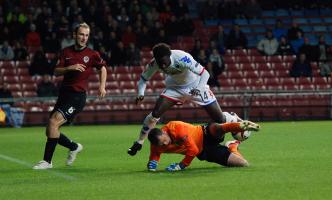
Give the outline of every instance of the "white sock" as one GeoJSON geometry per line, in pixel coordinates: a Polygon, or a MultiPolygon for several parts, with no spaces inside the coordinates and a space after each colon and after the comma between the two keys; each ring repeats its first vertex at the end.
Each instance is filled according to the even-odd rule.
{"type": "Polygon", "coordinates": [[[237,122],[237,117],[233,115],[232,115],[228,112],[223,112],[224,115],[226,119],[226,122],[237,122]]]}
{"type": "Polygon", "coordinates": [[[151,112],[144,120],[142,129],[141,130],[139,138],[137,141],[138,143],[143,144],[145,139],[146,139],[150,130],[155,127],[155,126],[159,120],[161,118],[155,118],[151,115],[153,114],[151,112]]]}

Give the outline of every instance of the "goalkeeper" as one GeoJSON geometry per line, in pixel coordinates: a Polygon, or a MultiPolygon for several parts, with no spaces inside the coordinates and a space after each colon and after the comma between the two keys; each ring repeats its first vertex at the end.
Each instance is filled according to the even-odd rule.
{"type": "Polygon", "coordinates": [[[182,170],[189,166],[193,159],[196,157],[200,160],[205,160],[209,162],[213,162],[224,166],[233,167],[244,167],[249,165],[247,161],[241,155],[238,150],[238,146],[240,142],[236,140],[227,142],[225,146],[220,144],[225,133],[229,132],[254,131],[258,131],[260,127],[256,124],[249,121],[233,122],[220,124],[216,123],[212,123],[204,126],[190,124],[180,121],[171,121],[161,128],[155,128],[150,131],[148,138],[151,144],[149,161],[147,167],[149,171],[156,171],[162,153],[173,153],[184,154],[185,156],[180,162],[171,164],[165,169],[168,171],[177,171],[182,170]]]}

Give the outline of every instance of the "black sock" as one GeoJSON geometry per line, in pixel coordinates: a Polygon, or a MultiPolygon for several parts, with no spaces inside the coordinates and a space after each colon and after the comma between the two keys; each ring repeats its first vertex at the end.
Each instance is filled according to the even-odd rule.
{"type": "Polygon", "coordinates": [[[44,155],[44,160],[50,163],[51,163],[51,162],[55,148],[58,142],[59,138],[47,138],[47,141],[45,146],[44,155]]]}
{"type": "Polygon", "coordinates": [[[62,133],[60,133],[60,135],[58,143],[63,146],[71,150],[72,151],[77,149],[77,144],[68,138],[62,133]]]}

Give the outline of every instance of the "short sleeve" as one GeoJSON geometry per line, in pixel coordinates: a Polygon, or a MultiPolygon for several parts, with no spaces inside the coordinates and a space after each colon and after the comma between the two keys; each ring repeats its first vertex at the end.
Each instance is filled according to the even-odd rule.
{"type": "Polygon", "coordinates": [[[98,69],[98,70],[102,68],[104,66],[106,66],[106,62],[104,60],[100,55],[97,51],[94,57],[94,67],[98,69]]]}

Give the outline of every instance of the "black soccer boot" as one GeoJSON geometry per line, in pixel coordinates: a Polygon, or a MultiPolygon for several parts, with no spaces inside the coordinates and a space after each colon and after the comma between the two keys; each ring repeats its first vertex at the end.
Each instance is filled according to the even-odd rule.
{"type": "Polygon", "coordinates": [[[134,142],[134,144],[128,149],[127,153],[132,156],[136,155],[136,153],[142,149],[142,144],[137,143],[139,142],[134,142]]]}

